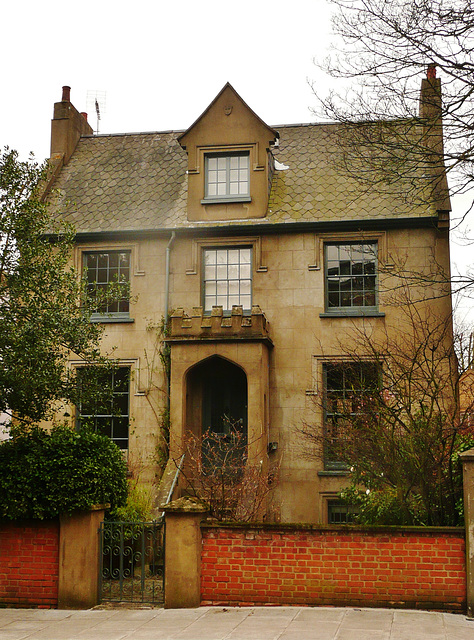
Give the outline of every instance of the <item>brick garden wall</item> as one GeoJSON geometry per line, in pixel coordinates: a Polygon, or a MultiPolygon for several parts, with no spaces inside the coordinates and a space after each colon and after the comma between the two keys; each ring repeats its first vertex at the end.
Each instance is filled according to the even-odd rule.
{"type": "Polygon", "coordinates": [[[56,608],[58,603],[59,555],[59,523],[55,521],[36,521],[30,522],[0,523],[0,606],[56,608]]]}
{"type": "Polygon", "coordinates": [[[202,527],[203,539],[201,577],[201,604],[294,604],[346,606],[381,606],[452,610],[464,610],[466,605],[466,578],[464,529],[405,528],[319,527],[301,525],[225,526],[211,526],[204,523],[202,527]]]}

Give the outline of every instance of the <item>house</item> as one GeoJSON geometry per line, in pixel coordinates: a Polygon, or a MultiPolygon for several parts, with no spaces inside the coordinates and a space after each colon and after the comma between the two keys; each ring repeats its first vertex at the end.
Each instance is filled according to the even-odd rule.
{"type": "MultiPolygon", "coordinates": [[[[72,106],[68,86],[54,108],[51,148],[51,206],[76,228],[75,264],[94,292],[114,281],[128,282],[131,294],[100,302],[91,320],[104,324],[104,351],[112,353],[119,366],[113,373],[114,407],[94,417],[97,426],[127,452],[132,469],[140,469],[145,482],[153,479],[163,426],[167,424],[168,387],[164,370],[169,362],[169,421],[171,454],[178,457],[183,434],[190,431],[198,436],[207,429],[224,434],[230,420],[247,438],[249,459],[268,466],[279,460],[279,481],[272,494],[271,518],[284,522],[337,522],[345,519],[336,495],[346,481],[348,472],[322,450],[319,458],[306,459],[301,450],[300,424],[312,419],[322,433],[325,422],[335,424],[337,411],[314,403],[331,395],[342,398],[355,391],[345,374],[345,336],[356,327],[369,327],[373,332],[399,330],[400,309],[389,302],[386,283],[392,282],[398,257],[411,272],[429,273],[435,263],[449,273],[448,217],[450,208],[444,173],[437,168],[436,188],[430,197],[414,198],[400,185],[394,190],[368,190],[337,161],[340,154],[341,124],[266,125],[228,83],[187,130],[94,135],[85,117],[72,106]],[[163,321],[169,353],[163,357],[163,321]]],[[[437,283],[423,283],[431,291],[424,304],[451,323],[450,295],[437,296],[437,283]]],[[[421,109],[435,108],[441,84],[432,76],[422,81],[421,109]]],[[[89,408],[78,406],[71,413],[76,421],[92,415],[89,408]]],[[[71,361],[71,368],[83,363],[71,361]]]]}

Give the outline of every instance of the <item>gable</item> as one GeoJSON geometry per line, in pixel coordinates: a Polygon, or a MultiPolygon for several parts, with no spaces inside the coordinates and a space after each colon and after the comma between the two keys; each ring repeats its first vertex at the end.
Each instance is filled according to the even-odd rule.
{"type": "Polygon", "coordinates": [[[266,215],[272,173],[274,167],[271,149],[278,136],[278,132],[267,125],[251,110],[228,82],[211,104],[186,132],[179,136],[178,141],[187,152],[188,160],[188,220],[222,220],[260,218],[266,215]],[[237,177],[240,170],[243,175],[240,185],[236,176],[232,185],[226,185],[230,180],[230,171],[234,169],[237,177]],[[210,157],[214,164],[220,162],[220,185],[214,171],[217,167],[208,167],[210,157]],[[209,183],[214,180],[213,188],[209,190],[209,183]],[[212,170],[212,179],[208,172],[212,170]]]}

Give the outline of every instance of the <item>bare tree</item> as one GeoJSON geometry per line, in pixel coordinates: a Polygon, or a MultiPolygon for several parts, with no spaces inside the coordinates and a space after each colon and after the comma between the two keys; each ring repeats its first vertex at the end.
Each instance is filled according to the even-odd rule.
{"type": "MultiPolygon", "coordinates": [[[[318,112],[343,125],[337,134],[341,166],[367,190],[392,191],[398,198],[403,197],[408,204],[429,207],[436,211],[440,220],[446,219],[450,207],[447,183],[448,178],[452,195],[464,194],[468,212],[473,206],[472,189],[474,182],[474,8],[472,0],[330,0],[336,9],[333,21],[336,38],[334,51],[321,65],[324,70],[343,83],[345,90],[324,95],[313,85],[319,104],[318,112]],[[420,94],[420,79],[427,71],[427,77],[423,79],[420,94]]],[[[453,278],[453,289],[471,292],[474,276],[472,271],[453,278]]]]}
{"type": "Polygon", "coordinates": [[[237,425],[230,425],[225,434],[217,433],[210,430],[199,437],[188,431],[184,440],[181,454],[175,461],[177,468],[182,454],[185,453],[185,462],[181,472],[181,485],[185,494],[198,498],[209,506],[210,516],[219,520],[229,520],[246,522],[253,521],[261,521],[268,513],[268,500],[278,478],[278,464],[274,464],[269,470],[266,442],[263,438],[258,442],[248,443],[246,435],[237,425]],[[249,461],[247,453],[249,445],[259,453],[249,461]]]}
{"type": "Polygon", "coordinates": [[[315,408],[318,418],[302,426],[306,455],[324,457],[327,467],[351,470],[350,486],[342,495],[359,509],[358,519],[361,523],[447,525],[454,525],[462,521],[462,485],[458,453],[474,444],[474,429],[468,418],[474,408],[472,398],[470,410],[461,414],[459,404],[459,370],[449,322],[417,304],[406,304],[402,309],[397,331],[384,330],[376,332],[367,324],[353,329],[341,342],[342,357],[326,362],[324,390],[317,397],[315,408]]]}

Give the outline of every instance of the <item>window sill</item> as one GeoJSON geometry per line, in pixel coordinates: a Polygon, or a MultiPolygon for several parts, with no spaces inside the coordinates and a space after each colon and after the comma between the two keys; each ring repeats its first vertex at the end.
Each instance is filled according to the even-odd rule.
{"type": "Polygon", "coordinates": [[[231,197],[233,196],[228,196],[226,197],[205,198],[201,200],[201,204],[207,205],[208,204],[219,204],[236,203],[251,202],[251,196],[239,196],[231,197]]]}
{"type": "Polygon", "coordinates": [[[374,310],[362,310],[364,309],[350,310],[339,309],[332,311],[327,311],[319,314],[319,318],[326,318],[349,317],[385,317],[385,313],[374,310]]]}
{"type": "Polygon", "coordinates": [[[350,475],[350,470],[348,469],[340,469],[338,470],[334,469],[332,470],[328,470],[318,471],[317,474],[320,477],[341,477],[350,475]]]}
{"type": "Polygon", "coordinates": [[[103,316],[91,316],[90,321],[92,323],[134,323],[134,319],[129,317],[115,317],[111,315],[105,315],[103,316]]]}

